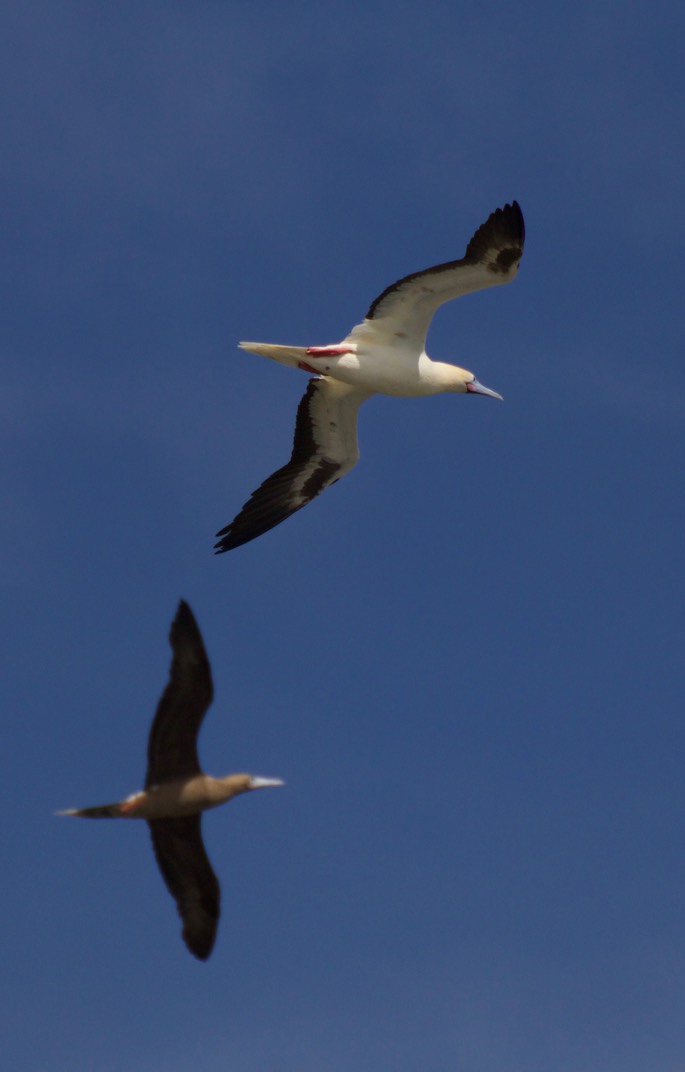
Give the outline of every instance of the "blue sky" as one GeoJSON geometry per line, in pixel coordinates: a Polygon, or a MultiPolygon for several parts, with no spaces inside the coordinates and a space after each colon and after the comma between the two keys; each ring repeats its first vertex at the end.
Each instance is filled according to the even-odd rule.
{"type": "Polygon", "coordinates": [[[0,567],[5,623],[3,1047],[15,1069],[246,1072],[498,1072],[681,1071],[685,974],[683,816],[683,526],[682,199],[683,11],[674,4],[326,3],[27,3],[4,9],[0,31],[4,307],[0,395],[3,516],[0,567]],[[361,465],[320,500],[254,543],[215,559],[211,543],[258,483],[287,459],[304,376],[236,349],[239,338],[308,345],[338,341],[391,280],[458,255],[489,211],[515,197],[527,222],[527,248],[516,283],[444,306],[432,325],[428,352],[466,367],[506,398],[372,399],[360,412],[361,465]],[[205,839],[224,892],[217,948],[206,966],[187,955],[143,825],[56,820],[53,809],[115,800],[141,786],[149,722],[168,670],[167,630],[181,595],[194,607],[213,665],[217,696],[199,741],[209,772],[244,770],[286,778],[286,789],[248,796],[205,818],[205,839]]]}

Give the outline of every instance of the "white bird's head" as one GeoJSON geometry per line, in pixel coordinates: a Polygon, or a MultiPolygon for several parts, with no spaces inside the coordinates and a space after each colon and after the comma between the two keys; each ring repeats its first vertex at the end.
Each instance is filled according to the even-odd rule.
{"type": "Polygon", "coordinates": [[[429,361],[423,371],[424,379],[432,384],[435,390],[462,393],[482,394],[502,400],[502,396],[497,392],[482,385],[471,371],[449,363],[434,361],[429,361]]]}

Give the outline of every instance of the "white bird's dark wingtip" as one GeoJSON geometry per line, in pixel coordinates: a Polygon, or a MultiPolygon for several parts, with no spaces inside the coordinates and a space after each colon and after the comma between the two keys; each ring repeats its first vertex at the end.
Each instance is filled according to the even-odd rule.
{"type": "Polygon", "coordinates": [[[525,223],[519,203],[515,199],[502,207],[494,210],[473,236],[467,248],[464,260],[473,262],[487,261],[489,270],[495,274],[509,276],[512,269],[516,267],[522,256],[525,239],[525,223]]]}

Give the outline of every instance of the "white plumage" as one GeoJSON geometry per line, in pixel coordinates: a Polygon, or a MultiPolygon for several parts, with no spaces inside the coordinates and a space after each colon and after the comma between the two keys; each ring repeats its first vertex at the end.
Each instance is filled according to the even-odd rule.
{"type": "Polygon", "coordinates": [[[354,467],[359,457],[357,441],[357,412],[361,403],[376,392],[405,398],[446,392],[475,393],[501,398],[497,392],[483,386],[470,371],[429,358],[425,350],[426,335],[436,309],[445,302],[474,291],[510,282],[516,276],[524,245],[524,220],[517,201],[494,211],[471,239],[463,258],[408,275],[389,286],[372,303],[364,319],[338,344],[314,347],[300,347],[248,342],[240,343],[241,348],[317,375],[310,382],[298,408],[292,455],[288,463],[270,476],[253,494],[233,521],[218,533],[217,554],[233,549],[261,535],[294,513],[354,467]]]}

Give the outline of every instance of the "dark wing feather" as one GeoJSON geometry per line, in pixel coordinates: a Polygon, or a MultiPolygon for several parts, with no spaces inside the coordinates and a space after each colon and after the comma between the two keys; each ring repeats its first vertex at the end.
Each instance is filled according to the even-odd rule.
{"type": "Polygon", "coordinates": [[[148,762],[145,787],[195,775],[201,772],[197,752],[197,737],[204,716],[213,698],[213,687],[210,666],[198,626],[187,603],[181,601],[171,627],[169,638],[173,653],[168,683],[159,702],[148,739],[148,762]]]}
{"type": "Polygon", "coordinates": [[[358,407],[368,394],[340,382],[322,377],[310,380],[298,407],[292,453],[289,462],[266,479],[244,505],[234,520],[217,533],[216,553],[222,553],[245,544],[271,529],[303,507],[352,468],[358,460],[356,425],[358,407]]]}
{"type": "Polygon", "coordinates": [[[164,881],[175,901],[183,924],[183,938],[190,952],[200,960],[208,959],[214,945],[220,913],[220,887],[204,848],[201,831],[201,814],[178,818],[156,819],[149,822],[155,856],[164,881]]]}
{"type": "Polygon", "coordinates": [[[519,203],[515,201],[495,210],[474,234],[468,245],[464,259],[473,263],[488,263],[491,271],[495,274],[507,274],[513,266],[520,261],[523,251],[525,239],[525,227],[523,215],[519,203]],[[496,251],[496,256],[493,262],[489,263],[489,256],[492,251],[496,251]]]}

